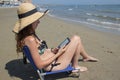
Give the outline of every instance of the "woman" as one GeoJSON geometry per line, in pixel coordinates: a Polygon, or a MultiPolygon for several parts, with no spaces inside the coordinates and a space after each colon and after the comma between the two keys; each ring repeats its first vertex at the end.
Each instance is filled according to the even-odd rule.
{"type": "MultiPolygon", "coordinates": [[[[22,3],[19,7],[17,13],[18,11],[18,16],[19,20],[16,24],[13,30],[13,31],[16,35],[17,47],[17,52],[21,52],[24,45],[27,45],[29,48],[33,59],[35,63],[38,68],[43,68],[48,71],[52,71],[64,69],[65,68],[71,63],[74,68],[79,69],[81,70],[79,71],[87,71],[87,69],[86,67],[82,67],[78,65],[78,60],[81,54],[82,58],[83,56],[83,61],[98,61],[97,59],[88,55],[84,49],[82,44],[81,41],[80,37],[76,36],[77,35],[73,36],[70,40],[70,43],[66,46],[63,47],[59,49],[57,48],[53,49],[49,49],[43,48],[45,49],[40,50],[42,44],[42,40],[40,40],[36,37],[35,30],[40,22],[39,19],[45,15],[46,13],[47,12],[42,13],[38,12],[33,4],[29,3],[22,3]],[[59,64],[53,67],[51,64],[52,64],[54,63],[59,64]]],[[[74,71],[72,72],[76,72],[78,71],[74,71]]]]}

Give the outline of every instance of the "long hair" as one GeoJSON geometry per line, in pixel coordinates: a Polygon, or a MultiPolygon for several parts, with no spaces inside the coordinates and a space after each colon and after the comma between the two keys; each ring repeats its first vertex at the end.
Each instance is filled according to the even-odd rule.
{"type": "Polygon", "coordinates": [[[32,27],[32,24],[31,24],[27,26],[23,29],[17,34],[15,35],[15,39],[17,43],[16,44],[16,49],[17,53],[22,52],[22,48],[24,44],[24,39],[28,36],[32,35],[34,33],[35,35],[35,32],[32,27]]]}

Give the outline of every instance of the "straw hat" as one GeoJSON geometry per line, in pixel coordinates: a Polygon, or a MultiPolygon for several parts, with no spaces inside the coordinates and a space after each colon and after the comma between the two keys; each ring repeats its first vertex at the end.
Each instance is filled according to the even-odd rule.
{"type": "Polygon", "coordinates": [[[45,15],[47,11],[44,12],[44,13],[37,11],[36,7],[32,4],[30,3],[23,3],[19,6],[17,11],[19,20],[17,21],[14,28],[13,27],[13,32],[18,33],[24,28],[30,24],[34,22],[39,19],[45,15]]]}

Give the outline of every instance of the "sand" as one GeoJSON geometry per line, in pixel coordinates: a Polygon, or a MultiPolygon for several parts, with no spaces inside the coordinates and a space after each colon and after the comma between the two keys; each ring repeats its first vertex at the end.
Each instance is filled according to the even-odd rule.
{"type": "MultiPolygon", "coordinates": [[[[120,35],[117,35],[109,33],[98,31],[87,27],[80,24],[74,23],[69,22],[58,19],[54,17],[46,16],[43,18],[42,18],[38,28],[37,29],[37,33],[40,38],[47,41],[48,46],[51,47],[55,47],[62,41],[67,37],[70,37],[74,35],[79,35],[81,38],[86,51],[87,51],[87,53],[99,59],[101,61],[97,62],[84,62],[80,61],[79,63],[81,66],[85,66],[88,67],[88,71],[86,72],[81,73],[80,79],[83,80],[120,80],[120,63],[119,65],[120,59],[120,35]]],[[[22,61],[22,53],[19,54],[19,56],[17,55],[15,45],[16,47],[16,41],[15,43],[14,35],[12,32],[13,27],[17,19],[16,10],[15,8],[0,8],[0,80],[37,80],[38,78],[37,74],[36,73],[31,66],[32,65],[24,65],[22,61]]],[[[64,75],[54,75],[56,76],[51,75],[46,77],[47,80],[78,80],[77,78],[69,77],[64,77],[64,75]]]]}

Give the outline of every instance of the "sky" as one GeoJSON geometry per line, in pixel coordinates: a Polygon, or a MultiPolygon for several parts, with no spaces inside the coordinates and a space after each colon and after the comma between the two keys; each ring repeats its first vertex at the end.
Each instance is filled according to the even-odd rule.
{"type": "Polygon", "coordinates": [[[120,0],[32,0],[35,2],[39,2],[41,4],[120,4],[120,0]]]}

